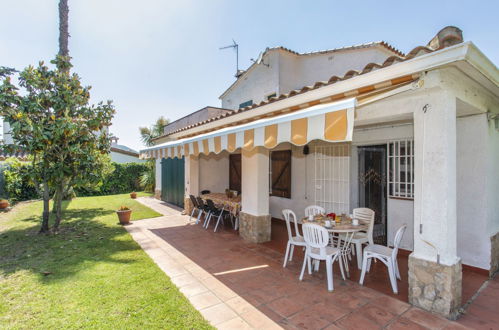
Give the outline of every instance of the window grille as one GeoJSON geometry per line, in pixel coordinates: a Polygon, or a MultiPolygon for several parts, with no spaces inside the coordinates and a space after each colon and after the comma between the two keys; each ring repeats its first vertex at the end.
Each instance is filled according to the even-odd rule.
{"type": "Polygon", "coordinates": [[[350,194],[350,144],[331,144],[329,145],[319,145],[314,147],[314,178],[315,204],[324,207],[328,213],[333,212],[339,214],[344,213],[349,214],[350,194]]]}
{"type": "Polygon", "coordinates": [[[414,199],[414,140],[400,140],[389,142],[388,145],[389,152],[388,153],[389,179],[388,177],[389,195],[391,197],[414,199]]]}

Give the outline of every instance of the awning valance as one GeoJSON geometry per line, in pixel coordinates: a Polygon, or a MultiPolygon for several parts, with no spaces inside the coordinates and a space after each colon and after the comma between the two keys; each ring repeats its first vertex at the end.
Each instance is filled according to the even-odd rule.
{"type": "Polygon", "coordinates": [[[217,154],[224,150],[232,152],[239,148],[249,150],[260,146],[271,149],[283,142],[287,142],[297,145],[304,145],[316,139],[332,142],[343,142],[352,140],[354,113],[356,102],[355,97],[345,100],[324,104],[317,105],[293,112],[268,118],[259,119],[246,124],[224,128],[211,132],[188,138],[167,142],[140,151],[142,158],[167,158],[180,157],[191,154],[196,155],[203,153],[207,155],[212,152],[217,154]]]}

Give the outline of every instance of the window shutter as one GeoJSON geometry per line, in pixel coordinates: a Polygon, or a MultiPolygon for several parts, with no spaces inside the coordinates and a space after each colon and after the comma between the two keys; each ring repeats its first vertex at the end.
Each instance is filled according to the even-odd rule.
{"type": "Polygon", "coordinates": [[[286,150],[282,151],[273,151],[271,154],[271,195],[281,197],[287,198],[291,198],[291,157],[292,155],[291,150],[286,150]]]}

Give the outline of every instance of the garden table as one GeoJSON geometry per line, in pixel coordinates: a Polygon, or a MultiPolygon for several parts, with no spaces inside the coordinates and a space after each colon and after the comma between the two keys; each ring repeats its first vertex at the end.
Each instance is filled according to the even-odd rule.
{"type": "Polygon", "coordinates": [[[231,215],[235,217],[234,229],[238,231],[239,225],[239,212],[241,209],[241,195],[234,197],[229,197],[224,193],[210,193],[199,196],[204,200],[211,199],[215,204],[223,207],[223,209],[229,211],[231,215]]]}

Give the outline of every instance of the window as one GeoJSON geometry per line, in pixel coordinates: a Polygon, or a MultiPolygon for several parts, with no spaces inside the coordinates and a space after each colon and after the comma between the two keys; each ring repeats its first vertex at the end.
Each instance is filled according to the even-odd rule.
{"type": "Polygon", "coordinates": [[[291,157],[292,155],[291,150],[286,150],[282,151],[275,151],[271,152],[270,176],[271,192],[271,196],[275,196],[287,198],[291,198],[291,157]]]}
{"type": "Polygon", "coordinates": [[[414,140],[400,140],[398,141],[393,141],[388,143],[389,152],[388,153],[389,178],[388,182],[389,188],[389,197],[414,199],[414,140]]]}
{"type": "Polygon", "coordinates": [[[239,195],[241,192],[241,154],[230,154],[229,159],[229,189],[238,191],[239,195]]]}
{"type": "Polygon", "coordinates": [[[268,100],[274,97],[276,97],[276,93],[275,92],[266,96],[266,100],[268,100]]]}
{"type": "Polygon", "coordinates": [[[315,204],[324,207],[327,212],[344,213],[348,214],[350,206],[350,144],[323,144],[313,147],[314,163],[314,177],[315,199],[315,204]]]}
{"type": "Polygon", "coordinates": [[[248,101],[241,103],[239,106],[240,109],[245,107],[253,105],[253,101],[252,100],[248,100],[248,101]]]}

